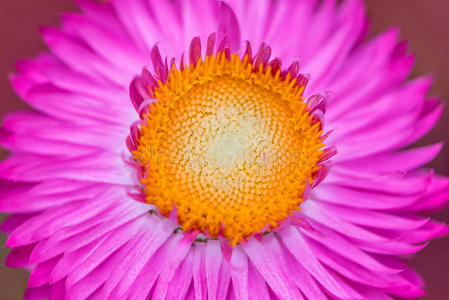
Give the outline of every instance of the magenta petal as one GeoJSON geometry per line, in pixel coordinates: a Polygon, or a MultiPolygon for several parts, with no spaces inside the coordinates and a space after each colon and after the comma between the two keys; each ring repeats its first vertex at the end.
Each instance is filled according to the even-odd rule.
{"type": "Polygon", "coordinates": [[[249,299],[247,298],[249,297],[248,290],[249,281],[248,276],[248,258],[241,246],[237,246],[233,248],[232,255],[230,263],[230,267],[233,289],[237,300],[249,299]]]}
{"type": "Polygon", "coordinates": [[[364,226],[365,227],[377,228],[395,230],[413,230],[418,228],[427,223],[428,219],[418,217],[410,215],[388,213],[384,213],[373,211],[368,211],[331,204],[325,203],[320,203],[321,208],[333,214],[337,215],[346,222],[364,226]]]}
{"type": "Polygon", "coordinates": [[[189,50],[189,58],[190,62],[192,65],[196,65],[196,64],[201,57],[201,41],[199,37],[196,37],[192,39],[189,50]]]}
{"type": "MultiPolygon", "coordinates": [[[[175,275],[177,269],[182,263],[188,253],[189,252],[195,236],[184,235],[182,234],[178,234],[172,238],[172,248],[168,250],[173,254],[165,258],[165,267],[161,270],[161,274],[159,276],[158,283],[153,295],[156,299],[162,299],[166,296],[168,288],[169,283],[175,275]]],[[[138,299],[143,296],[144,293],[138,293],[139,288],[131,290],[130,297],[138,299]]],[[[145,273],[141,272],[141,277],[146,277],[145,273]]],[[[139,287],[144,288],[140,284],[139,287]]],[[[211,244],[209,242],[207,245],[211,244]]],[[[207,282],[209,283],[209,279],[207,282]]]]}
{"type": "Polygon", "coordinates": [[[154,71],[157,76],[157,79],[162,81],[164,83],[166,82],[168,74],[168,68],[164,63],[161,56],[159,49],[157,45],[155,45],[152,50],[151,52],[151,56],[153,64],[154,71]]]}
{"type": "Polygon", "coordinates": [[[240,37],[240,30],[238,21],[236,16],[234,12],[230,6],[224,2],[219,2],[219,14],[220,18],[217,33],[218,35],[216,40],[220,41],[224,39],[231,45],[233,51],[239,50],[241,40],[240,37]]]}
{"type": "Polygon", "coordinates": [[[41,286],[33,288],[27,288],[24,295],[24,299],[27,300],[39,300],[47,298],[47,295],[48,297],[50,290],[50,286],[48,285],[44,285],[46,286],[41,286]]]}
{"type": "Polygon", "coordinates": [[[446,204],[449,199],[449,179],[444,177],[436,176],[432,176],[430,183],[425,192],[422,196],[420,200],[414,203],[408,209],[412,211],[431,211],[440,208],[446,204]]]}
{"type": "MultiPolygon", "coordinates": [[[[178,299],[178,297],[182,299],[186,296],[188,292],[192,282],[193,264],[194,254],[192,249],[185,258],[172,280],[170,281],[169,286],[167,293],[166,299],[178,299]]],[[[193,283],[192,286],[193,289],[193,283]]]]}
{"type": "Polygon", "coordinates": [[[53,299],[63,299],[65,296],[66,291],[65,288],[65,280],[63,279],[51,285],[51,289],[50,298],[53,299]]]}
{"type": "MultiPolygon", "coordinates": [[[[290,271],[290,275],[292,279],[296,285],[304,295],[310,299],[324,300],[328,299],[326,293],[318,283],[312,276],[307,269],[305,269],[291,254],[287,253],[285,255],[286,263],[288,266],[290,271]]],[[[288,250],[285,251],[288,252],[288,250]]]]}
{"type": "Polygon", "coordinates": [[[195,295],[194,299],[205,299],[207,294],[207,289],[205,269],[205,265],[204,256],[206,245],[202,243],[195,244],[194,252],[193,269],[192,274],[194,286],[195,295]]]}
{"type": "Polygon", "coordinates": [[[379,288],[396,288],[401,285],[405,287],[410,285],[403,283],[401,283],[397,275],[386,274],[382,273],[375,273],[362,267],[355,262],[345,259],[322,246],[312,242],[310,243],[312,251],[316,254],[319,260],[337,272],[356,282],[379,288]]]}
{"type": "Polygon", "coordinates": [[[372,231],[351,223],[346,222],[335,215],[322,209],[319,202],[310,201],[305,203],[301,206],[302,208],[302,213],[311,219],[323,225],[333,229],[338,232],[346,236],[356,237],[357,239],[367,241],[371,243],[375,243],[386,242],[390,239],[382,236],[372,231]]]}
{"type": "Polygon", "coordinates": [[[355,245],[343,237],[332,231],[318,224],[313,223],[313,227],[317,229],[317,231],[307,230],[301,230],[301,233],[308,237],[325,246],[332,245],[332,251],[336,252],[340,255],[350,260],[354,260],[355,262],[359,262],[363,261],[363,266],[366,268],[376,272],[388,274],[395,274],[401,271],[389,268],[366,253],[362,251],[355,245]]]}
{"type": "Polygon", "coordinates": [[[52,211],[47,211],[39,215],[28,220],[15,229],[9,237],[6,245],[12,247],[20,246],[32,243],[36,241],[33,237],[34,233],[42,226],[47,222],[52,220],[60,215],[70,211],[71,207],[79,207],[79,203],[74,203],[74,204],[61,207],[52,211]]]}
{"type": "Polygon", "coordinates": [[[81,38],[93,49],[100,55],[110,62],[123,67],[123,71],[129,73],[134,73],[136,69],[140,68],[145,60],[138,49],[134,47],[130,40],[123,32],[111,30],[107,26],[101,27],[92,19],[85,16],[72,13],[66,13],[62,15],[63,26],[66,31],[75,32],[81,38]]]}
{"type": "Polygon", "coordinates": [[[449,232],[449,228],[447,224],[433,221],[429,220],[426,224],[418,229],[412,230],[414,231],[405,232],[401,238],[401,241],[414,244],[421,243],[433,238],[438,238],[446,236],[449,232]]]}
{"type": "MultiPolygon", "coordinates": [[[[106,198],[111,200],[118,199],[115,197],[123,196],[123,191],[117,190],[111,190],[96,197],[97,201],[92,200],[87,203],[83,201],[90,193],[95,193],[99,192],[98,186],[96,189],[89,189],[89,185],[75,183],[66,187],[59,185],[62,183],[67,183],[67,181],[58,181],[51,181],[38,185],[41,189],[32,190],[36,193],[28,193],[29,197],[34,197],[35,201],[39,201],[39,195],[46,196],[47,193],[62,196],[70,192],[75,196],[73,200],[77,200],[44,212],[37,216],[29,219],[18,227],[10,236],[8,244],[12,246],[16,246],[28,244],[47,237],[60,231],[66,226],[82,223],[87,219],[95,217],[102,216],[101,212],[108,208],[111,208],[111,204],[103,201],[106,198]],[[76,215],[76,210],[87,211],[85,215],[76,215]],[[76,191],[71,191],[72,188],[80,188],[79,196],[76,191]],[[70,212],[71,208],[74,211],[70,212]]],[[[119,210],[124,207],[130,207],[130,204],[116,207],[119,210]]]]}
{"type": "Polygon", "coordinates": [[[255,266],[250,262],[248,264],[248,295],[258,295],[259,300],[267,300],[271,299],[267,286],[266,282],[265,280],[257,270],[255,266]]]}
{"type": "Polygon", "coordinates": [[[360,249],[374,254],[397,255],[406,255],[415,253],[423,249],[429,243],[426,243],[415,245],[404,242],[400,240],[392,240],[392,241],[380,243],[376,243],[374,244],[369,242],[363,241],[357,241],[358,245],[360,249]]]}
{"type": "Polygon", "coordinates": [[[14,268],[28,266],[31,264],[29,259],[32,252],[36,244],[30,244],[32,245],[28,245],[16,247],[12,248],[5,260],[4,264],[9,267],[16,267],[14,268]]]}
{"type": "Polygon", "coordinates": [[[45,285],[49,283],[49,281],[50,275],[53,269],[60,258],[61,257],[56,257],[47,261],[39,263],[32,271],[29,278],[28,285],[30,287],[35,287],[45,285]]]}
{"type": "Polygon", "coordinates": [[[73,251],[65,253],[62,257],[57,263],[52,271],[50,278],[50,283],[54,284],[55,283],[65,278],[68,274],[72,272],[89,257],[90,254],[97,249],[97,247],[101,244],[103,240],[108,237],[104,237],[89,244],[83,247],[73,251]]]}
{"type": "Polygon", "coordinates": [[[218,284],[219,280],[220,267],[222,263],[222,256],[220,248],[220,242],[212,240],[206,243],[205,256],[205,263],[207,283],[207,288],[209,297],[213,298],[217,297],[218,284]]]}
{"type": "Polygon", "coordinates": [[[260,242],[254,238],[250,239],[247,243],[242,246],[251,261],[265,279],[271,288],[275,292],[277,296],[283,299],[297,299],[299,292],[290,286],[290,281],[284,274],[280,265],[282,263],[277,261],[278,257],[274,257],[265,247],[276,247],[277,241],[275,241],[273,237],[266,236],[264,241],[260,242]]]}
{"type": "Polygon", "coordinates": [[[234,290],[231,288],[229,288],[231,284],[231,278],[228,261],[224,260],[222,260],[221,267],[219,273],[219,278],[217,290],[217,300],[223,300],[227,299],[228,295],[229,289],[234,290]]]}
{"type": "Polygon", "coordinates": [[[266,66],[268,62],[271,55],[271,48],[265,44],[262,43],[259,48],[253,59],[254,59],[253,65],[255,70],[259,69],[259,68],[261,64],[264,68],[266,66]]]}
{"type": "MultiPolygon", "coordinates": [[[[123,282],[123,289],[118,292],[126,292],[127,290],[126,285],[132,283],[139,274],[143,267],[146,265],[147,261],[168,238],[174,229],[174,224],[166,220],[157,220],[154,225],[144,229],[145,230],[142,236],[138,241],[135,247],[119,265],[117,265],[114,271],[111,275],[111,279],[107,281],[103,289],[105,297],[109,297],[116,287],[121,286],[121,282],[123,282]]],[[[146,223],[152,219],[156,219],[159,217],[149,216],[148,215],[146,223]]]]}
{"type": "Polygon", "coordinates": [[[0,163],[0,177],[8,180],[15,181],[20,180],[24,182],[34,182],[55,179],[63,179],[80,180],[85,181],[134,185],[135,171],[124,161],[122,157],[118,157],[115,154],[103,152],[102,154],[91,154],[78,157],[76,160],[72,158],[54,158],[50,164],[47,157],[28,154],[24,154],[12,156],[0,163]]]}
{"type": "Polygon", "coordinates": [[[8,216],[0,225],[0,230],[5,233],[9,234],[14,231],[15,227],[16,228],[30,219],[36,215],[37,214],[16,214],[8,216]]]}
{"type": "Polygon", "coordinates": [[[372,156],[368,159],[366,158],[345,161],[337,164],[343,168],[358,169],[364,172],[393,172],[413,170],[427,163],[436,157],[443,145],[439,143],[434,145],[417,148],[394,153],[384,153],[372,156]]]}
{"type": "Polygon", "coordinates": [[[316,200],[342,205],[364,209],[390,210],[391,209],[400,209],[410,205],[418,201],[419,195],[412,196],[394,195],[384,193],[380,193],[372,191],[367,191],[331,184],[324,184],[323,182],[320,189],[314,189],[311,196],[316,200]],[[334,197],[335,193],[341,195],[341,198],[334,197]]]}
{"type": "Polygon", "coordinates": [[[217,37],[216,33],[213,33],[209,35],[207,42],[206,52],[206,56],[211,56],[214,52],[215,45],[216,43],[216,35],[217,37]]]}
{"type": "Polygon", "coordinates": [[[138,273],[137,277],[133,280],[125,276],[115,288],[109,297],[115,299],[131,298],[132,299],[140,299],[148,297],[148,295],[155,297],[159,284],[158,278],[163,270],[166,268],[168,263],[166,253],[171,253],[183,237],[177,236],[174,237],[170,237],[147,261],[142,261],[145,265],[139,270],[133,271],[133,275],[138,273]],[[156,280],[158,284],[156,285],[156,280]]]}
{"type": "Polygon", "coordinates": [[[90,295],[95,293],[95,291],[99,291],[104,282],[108,280],[112,272],[118,263],[123,260],[126,255],[131,249],[134,245],[133,243],[129,243],[118,250],[112,255],[108,257],[92,272],[75,283],[69,285],[66,281],[65,287],[67,291],[66,299],[73,299],[73,300],[86,298],[90,295]]]}
{"type": "MultiPolygon", "coordinates": [[[[84,246],[101,237],[117,229],[118,228],[123,230],[128,225],[139,227],[139,222],[142,222],[144,212],[138,211],[131,211],[120,217],[114,218],[103,223],[102,223],[94,228],[97,230],[84,230],[77,234],[68,237],[55,235],[45,241],[41,241],[34,250],[30,258],[32,262],[38,262],[57,255],[64,252],[68,249],[74,250],[84,246]],[[129,221],[134,220],[134,223],[129,221]],[[131,224],[125,224],[129,222],[131,224]]],[[[86,267],[85,269],[78,269],[76,273],[71,275],[75,276],[75,274],[86,272],[90,268],[86,267]]],[[[98,264],[100,261],[94,259],[92,263],[98,264]]],[[[95,254],[101,257],[101,251],[95,254]]],[[[91,229],[91,227],[86,228],[91,229]]]]}
{"type": "Polygon", "coordinates": [[[140,90],[140,87],[138,78],[134,78],[131,83],[130,86],[130,98],[133,104],[136,111],[138,111],[140,106],[144,101],[145,97],[142,94],[140,90]]]}
{"type": "Polygon", "coordinates": [[[426,103],[423,114],[421,118],[415,125],[415,130],[412,136],[405,140],[404,143],[410,144],[422,137],[434,126],[441,116],[443,111],[443,107],[439,100],[430,100],[426,103]]]}
{"type": "Polygon", "coordinates": [[[103,76],[118,84],[122,84],[130,79],[130,75],[118,70],[112,65],[108,63],[102,58],[98,56],[82,44],[75,39],[72,38],[67,34],[57,29],[47,27],[43,27],[40,31],[43,38],[54,54],[73,69],[85,74],[89,74],[93,73],[99,76],[103,76]]]}
{"type": "Polygon", "coordinates": [[[331,293],[337,297],[350,298],[359,298],[358,295],[354,295],[353,292],[340,285],[337,277],[326,271],[326,270],[315,257],[312,251],[307,244],[306,240],[301,235],[298,231],[291,226],[291,227],[285,229],[281,234],[282,241],[291,253],[318,281],[322,285],[331,293]]]}

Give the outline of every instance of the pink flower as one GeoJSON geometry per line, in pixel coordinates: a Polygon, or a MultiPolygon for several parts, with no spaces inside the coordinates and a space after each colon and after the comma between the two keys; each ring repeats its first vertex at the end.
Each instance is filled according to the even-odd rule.
{"type": "Polygon", "coordinates": [[[425,97],[433,81],[426,77],[406,82],[414,59],[399,42],[396,28],[366,42],[366,17],[360,0],[333,1],[205,0],[179,1],[112,0],[106,3],[78,0],[82,13],[63,14],[61,28],[42,28],[42,35],[51,50],[33,59],[20,61],[11,82],[19,95],[35,110],[10,113],[5,117],[0,142],[12,155],[0,164],[1,188],[0,211],[12,214],[1,227],[9,236],[6,246],[13,248],[5,263],[12,267],[24,267],[31,271],[25,298],[31,299],[247,299],[376,299],[414,298],[424,294],[421,278],[398,258],[422,250],[430,239],[447,234],[447,226],[421,216],[444,205],[449,193],[449,180],[420,167],[437,155],[442,145],[401,150],[424,135],[437,122],[442,110],[439,100],[425,97]]]}

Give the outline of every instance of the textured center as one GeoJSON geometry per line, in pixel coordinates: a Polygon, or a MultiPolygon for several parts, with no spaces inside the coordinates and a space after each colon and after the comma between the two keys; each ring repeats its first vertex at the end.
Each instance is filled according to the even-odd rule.
{"type": "MultiPolygon", "coordinates": [[[[134,156],[145,168],[147,175],[142,181],[148,202],[156,205],[163,215],[168,215],[175,207],[179,224],[185,229],[198,229],[211,239],[221,235],[235,243],[256,233],[273,228],[299,208],[306,184],[313,181],[313,175],[319,168],[317,164],[320,158],[322,142],[319,138],[321,132],[318,125],[312,126],[309,115],[300,99],[291,99],[280,93],[270,85],[265,86],[250,78],[235,75],[231,67],[230,73],[213,72],[216,76],[207,80],[196,80],[184,90],[172,88],[177,85],[173,80],[164,88],[156,90],[155,95],[160,100],[152,105],[146,124],[141,130],[140,145],[134,156]],[[297,102],[299,111],[294,112],[291,101],[297,102]]],[[[270,75],[272,82],[282,85],[282,81],[270,75]]],[[[186,80],[177,74],[178,80],[186,80]]]]}
{"type": "Polygon", "coordinates": [[[180,100],[169,114],[172,125],[161,140],[161,148],[172,154],[174,159],[169,171],[186,193],[207,199],[213,205],[227,203],[232,206],[255,201],[263,201],[255,195],[270,195],[282,185],[294,164],[287,165],[285,160],[290,158],[285,153],[300,149],[301,141],[299,134],[293,130],[294,126],[289,120],[288,108],[279,102],[279,98],[262,88],[255,88],[244,82],[221,76],[217,81],[194,87],[180,100]]]}

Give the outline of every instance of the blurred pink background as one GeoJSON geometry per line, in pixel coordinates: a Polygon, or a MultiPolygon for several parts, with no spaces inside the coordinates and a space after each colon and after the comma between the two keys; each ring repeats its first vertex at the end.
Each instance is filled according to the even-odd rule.
{"type": "MultiPolygon", "coordinates": [[[[371,18],[373,34],[378,33],[394,25],[401,27],[402,38],[408,40],[410,49],[417,57],[413,77],[425,74],[434,74],[436,79],[431,94],[439,96],[448,104],[449,100],[449,0],[434,0],[430,1],[420,0],[367,0],[367,9],[371,18]]],[[[26,107],[15,94],[9,85],[7,74],[14,71],[14,61],[21,58],[33,56],[46,49],[39,37],[38,28],[42,25],[53,25],[58,24],[58,13],[77,9],[71,0],[1,0],[0,5],[0,39],[2,43],[0,50],[0,92],[2,99],[0,106],[0,116],[9,111],[26,107]]],[[[449,299],[449,238],[432,241],[421,253],[411,259],[411,263],[420,273],[426,282],[428,295],[422,298],[428,300],[440,300],[449,299]]],[[[0,300],[13,299],[21,299],[26,285],[27,275],[24,271],[16,269],[10,269],[0,264],[0,300]]],[[[440,141],[449,141],[449,114],[447,108],[442,119],[427,137],[418,144],[428,144],[440,141]]],[[[449,175],[449,147],[447,143],[439,156],[429,166],[441,174],[449,175]]],[[[0,262],[3,262],[9,250],[1,247],[7,238],[1,234],[0,239],[0,262]]],[[[435,215],[437,219],[449,222],[449,208],[435,215]]],[[[0,153],[0,159],[6,155],[4,151],[0,153]]]]}

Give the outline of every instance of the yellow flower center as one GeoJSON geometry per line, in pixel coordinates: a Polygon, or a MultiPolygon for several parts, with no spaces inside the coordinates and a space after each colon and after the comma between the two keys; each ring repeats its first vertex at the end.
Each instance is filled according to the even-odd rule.
{"type": "Polygon", "coordinates": [[[168,216],[175,208],[179,224],[184,230],[197,229],[210,238],[224,237],[234,244],[255,234],[273,229],[300,207],[307,182],[312,183],[319,168],[318,163],[322,153],[321,127],[319,122],[313,122],[302,97],[304,88],[288,75],[284,78],[279,71],[273,75],[271,67],[254,69],[247,56],[243,60],[235,54],[229,60],[221,52],[180,71],[173,67],[165,84],[160,82],[154,93],[157,102],[152,103],[140,131],[139,145],[133,153],[134,157],[143,167],[146,175],[142,180],[147,202],[157,206],[161,214],[168,216]]]}

